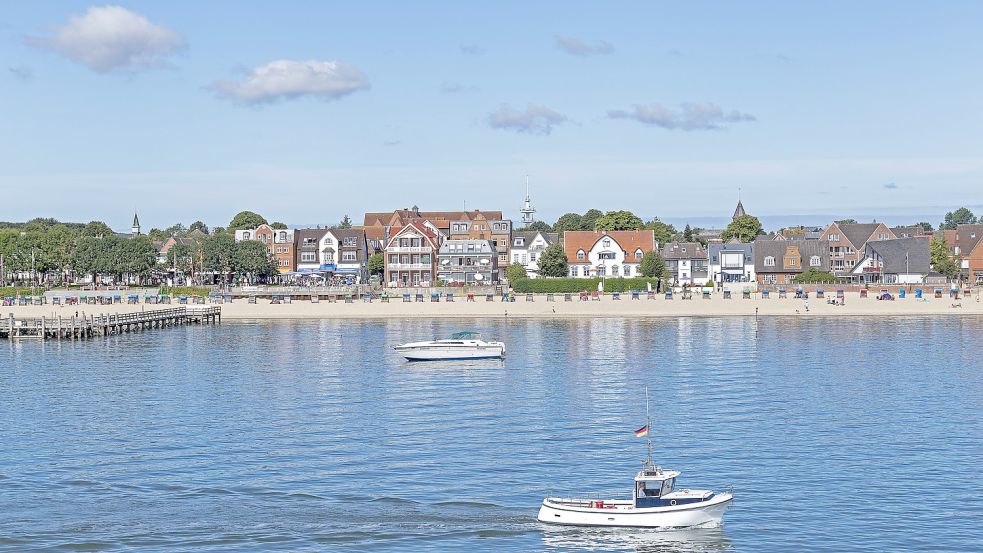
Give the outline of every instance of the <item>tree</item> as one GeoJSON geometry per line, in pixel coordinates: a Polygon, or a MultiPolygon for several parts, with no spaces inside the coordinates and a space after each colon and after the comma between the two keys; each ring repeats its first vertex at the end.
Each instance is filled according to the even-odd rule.
{"type": "Polygon", "coordinates": [[[976,224],[977,219],[971,211],[964,207],[962,207],[954,211],[946,213],[944,222],[939,225],[940,230],[949,229],[949,230],[954,229],[960,224],[976,224]]]}
{"type": "Polygon", "coordinates": [[[819,270],[814,267],[812,267],[794,277],[795,283],[815,283],[832,284],[837,282],[836,277],[831,273],[819,270]]]}
{"type": "Polygon", "coordinates": [[[561,239],[565,231],[569,231],[580,230],[582,226],[582,216],[576,213],[566,213],[559,218],[553,225],[553,231],[560,234],[561,239]]]}
{"type": "Polygon", "coordinates": [[[352,223],[350,217],[346,214],[343,218],[338,224],[337,228],[342,229],[348,229],[352,228],[352,223]]]}
{"type": "Polygon", "coordinates": [[[743,215],[733,220],[724,230],[721,237],[725,242],[735,237],[740,241],[746,243],[752,242],[758,235],[763,234],[762,226],[757,217],[750,215],[743,215]]]}
{"type": "Polygon", "coordinates": [[[934,236],[930,242],[930,259],[932,267],[938,272],[953,280],[959,272],[959,265],[958,261],[949,255],[949,249],[945,239],[939,236],[934,236]]]}
{"type": "Polygon", "coordinates": [[[664,278],[667,266],[663,257],[656,251],[644,252],[639,268],[642,275],[648,277],[655,277],[664,278]]]}
{"type": "Polygon", "coordinates": [[[278,273],[278,266],[277,261],[262,242],[251,240],[247,240],[234,243],[232,262],[233,271],[240,274],[265,278],[278,273]]]}
{"type": "Polygon", "coordinates": [[[281,222],[275,221],[269,224],[269,225],[271,229],[278,230],[284,230],[288,228],[286,224],[285,224],[281,222]]]}
{"type": "Polygon", "coordinates": [[[686,242],[693,242],[693,233],[692,229],[688,223],[687,223],[683,231],[683,240],[686,242]]]}
{"type": "Polygon", "coordinates": [[[242,211],[235,215],[226,230],[230,233],[234,233],[235,230],[250,229],[254,229],[263,224],[267,224],[267,220],[260,215],[250,211],[242,211]]]}
{"type": "Polygon", "coordinates": [[[520,230],[527,231],[552,232],[552,228],[549,224],[542,221],[535,221],[520,230]]]}
{"type": "Polygon", "coordinates": [[[526,270],[524,265],[517,263],[512,263],[506,270],[506,277],[511,284],[521,279],[527,278],[526,270]]]}
{"type": "MultiPolygon", "coordinates": [[[[203,247],[204,269],[222,273],[233,271],[233,259],[235,247],[235,243],[233,237],[228,234],[219,234],[210,236],[204,240],[203,247]]],[[[258,244],[263,244],[255,241],[258,244]]]]}
{"type": "Polygon", "coordinates": [[[930,232],[934,230],[933,226],[931,223],[925,222],[919,222],[912,226],[920,227],[924,230],[930,232]]]}
{"type": "Polygon", "coordinates": [[[384,272],[385,264],[385,254],[380,252],[374,254],[369,257],[366,263],[366,268],[370,274],[381,274],[384,272]]]}
{"type": "Polygon", "coordinates": [[[156,228],[152,228],[147,234],[150,239],[156,241],[161,241],[165,240],[168,236],[163,230],[156,228]]]}
{"type": "Polygon", "coordinates": [[[189,230],[182,223],[178,222],[163,230],[167,236],[171,236],[180,235],[185,233],[189,230]]]}
{"type": "Polygon", "coordinates": [[[544,250],[538,261],[539,272],[540,276],[547,277],[565,277],[568,273],[568,260],[563,248],[560,244],[552,244],[544,250]]]}
{"type": "Polygon", "coordinates": [[[656,242],[660,244],[664,244],[672,241],[677,231],[673,225],[662,222],[658,217],[657,217],[647,223],[644,228],[647,230],[653,230],[654,232],[656,242]]]}
{"type": "Polygon", "coordinates": [[[586,212],[581,218],[581,225],[580,230],[591,231],[595,230],[597,220],[604,215],[600,210],[592,209],[586,212]]]}
{"type": "Polygon", "coordinates": [[[91,221],[83,227],[82,234],[83,236],[94,237],[105,237],[113,234],[113,231],[104,223],[100,221],[91,221]]]}
{"type": "Polygon", "coordinates": [[[834,221],[837,225],[850,224],[858,224],[857,220],[853,219],[844,219],[840,220],[834,221]]]}
{"type": "Polygon", "coordinates": [[[191,224],[188,228],[189,232],[197,230],[205,234],[209,234],[209,230],[207,226],[203,221],[197,220],[191,224]]]}
{"type": "Polygon", "coordinates": [[[643,221],[631,212],[624,210],[618,211],[610,211],[597,219],[593,230],[605,230],[609,231],[630,230],[639,230],[643,225],[643,221]]]}

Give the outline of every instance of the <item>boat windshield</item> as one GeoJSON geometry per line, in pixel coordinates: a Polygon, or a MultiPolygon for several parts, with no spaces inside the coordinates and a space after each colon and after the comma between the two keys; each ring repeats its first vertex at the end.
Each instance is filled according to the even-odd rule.
{"type": "Polygon", "coordinates": [[[479,340],[481,336],[480,333],[471,331],[465,331],[453,334],[449,339],[456,340],[479,340]]]}

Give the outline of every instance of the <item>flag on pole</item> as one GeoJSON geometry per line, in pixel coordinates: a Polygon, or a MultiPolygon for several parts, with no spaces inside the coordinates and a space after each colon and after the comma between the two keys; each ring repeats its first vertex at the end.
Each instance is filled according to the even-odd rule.
{"type": "Polygon", "coordinates": [[[634,431],[635,436],[640,438],[641,437],[646,437],[648,433],[648,425],[646,425],[634,431]]]}

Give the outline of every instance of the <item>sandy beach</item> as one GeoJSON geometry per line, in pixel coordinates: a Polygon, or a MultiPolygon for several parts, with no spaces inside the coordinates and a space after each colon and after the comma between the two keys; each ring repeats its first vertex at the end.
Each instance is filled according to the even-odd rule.
{"type": "MultiPolygon", "coordinates": [[[[532,318],[607,317],[755,316],[824,316],[983,315],[983,308],[978,291],[969,296],[954,300],[947,297],[918,299],[911,297],[889,301],[879,301],[872,297],[862,298],[856,293],[845,295],[845,305],[829,305],[825,300],[812,297],[808,300],[785,298],[724,299],[719,294],[710,299],[695,297],[690,300],[657,298],[632,300],[624,297],[618,301],[606,296],[597,301],[581,301],[575,296],[573,302],[565,302],[560,295],[555,302],[546,301],[545,295],[537,295],[532,303],[520,295],[515,302],[486,301],[482,297],[471,303],[458,298],[453,302],[403,302],[401,298],[394,298],[385,303],[377,299],[371,302],[338,303],[298,301],[288,304],[271,304],[263,298],[253,305],[242,299],[222,305],[222,320],[351,318],[509,317],[532,318]]],[[[88,315],[130,312],[175,307],[177,305],[115,304],[109,305],[59,306],[6,306],[0,312],[5,318],[12,312],[15,317],[72,316],[77,311],[88,315]]]]}

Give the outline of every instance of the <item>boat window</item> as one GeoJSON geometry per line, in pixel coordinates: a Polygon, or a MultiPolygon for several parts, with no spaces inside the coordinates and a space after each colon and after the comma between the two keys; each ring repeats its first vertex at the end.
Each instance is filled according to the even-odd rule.
{"type": "Polygon", "coordinates": [[[636,497],[653,497],[658,498],[661,494],[661,490],[656,483],[650,483],[648,488],[645,482],[640,482],[638,485],[638,492],[636,497]]]}
{"type": "Polygon", "coordinates": [[[674,478],[670,478],[672,479],[665,480],[662,485],[662,495],[672,492],[674,484],[674,478]]]}

